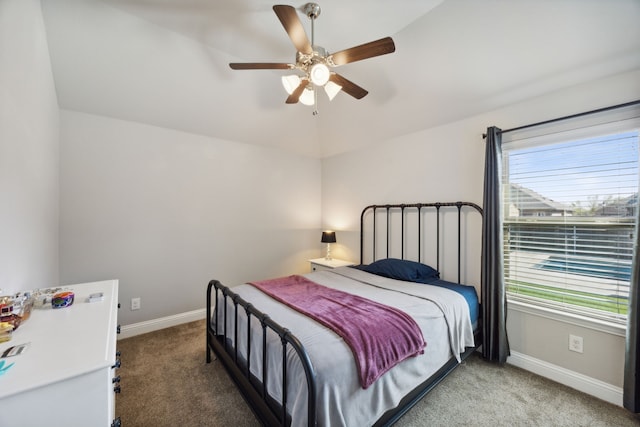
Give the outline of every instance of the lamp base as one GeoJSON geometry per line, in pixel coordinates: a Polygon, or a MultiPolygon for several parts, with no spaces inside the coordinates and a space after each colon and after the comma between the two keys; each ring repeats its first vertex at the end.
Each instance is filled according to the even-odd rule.
{"type": "Polygon", "coordinates": [[[330,243],[327,243],[327,249],[326,253],[325,260],[329,261],[332,260],[330,250],[330,243]]]}

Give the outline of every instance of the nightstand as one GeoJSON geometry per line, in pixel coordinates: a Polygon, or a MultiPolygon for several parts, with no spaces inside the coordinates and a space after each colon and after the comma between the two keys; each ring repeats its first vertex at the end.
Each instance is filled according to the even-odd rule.
{"type": "Polygon", "coordinates": [[[326,260],[325,258],[319,258],[317,259],[313,259],[309,260],[310,264],[311,271],[330,270],[339,267],[355,265],[353,262],[337,259],[326,260]]]}

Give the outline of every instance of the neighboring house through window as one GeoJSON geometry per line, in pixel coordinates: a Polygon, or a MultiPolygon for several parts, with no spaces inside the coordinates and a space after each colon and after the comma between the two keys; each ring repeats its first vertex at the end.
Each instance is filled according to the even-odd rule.
{"type": "Polygon", "coordinates": [[[581,123],[577,128],[539,131],[539,135],[514,136],[503,142],[503,208],[505,267],[505,280],[509,299],[621,324],[626,322],[633,250],[633,237],[636,232],[635,217],[638,209],[639,119],[628,116],[614,121],[601,119],[596,123],[581,123]]]}

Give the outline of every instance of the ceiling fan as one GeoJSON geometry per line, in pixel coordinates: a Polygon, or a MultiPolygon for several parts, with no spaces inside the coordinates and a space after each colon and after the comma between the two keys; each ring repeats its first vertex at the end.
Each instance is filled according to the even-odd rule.
{"type": "Polygon", "coordinates": [[[274,5],[273,9],[289,36],[297,51],[295,63],[229,63],[230,67],[235,70],[277,69],[290,70],[296,70],[302,73],[282,77],[282,82],[289,95],[286,100],[286,104],[294,104],[300,102],[306,105],[317,105],[316,88],[323,87],[331,101],[341,90],[357,99],[361,99],[368,94],[368,91],[331,70],[332,68],[358,61],[394,52],[395,46],[391,36],[330,54],[323,47],[315,45],[314,34],[314,21],[319,17],[321,10],[319,5],[315,3],[307,3],[301,10],[311,19],[311,42],[308,38],[295,8],[288,5],[274,5]]]}

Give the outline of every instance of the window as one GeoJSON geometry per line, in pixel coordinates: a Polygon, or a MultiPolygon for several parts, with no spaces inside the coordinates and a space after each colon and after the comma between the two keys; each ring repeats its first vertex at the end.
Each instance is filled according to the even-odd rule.
{"type": "Polygon", "coordinates": [[[638,207],[639,121],[635,118],[631,120],[617,120],[614,127],[608,123],[555,132],[548,129],[536,136],[513,136],[503,140],[503,170],[502,175],[505,273],[505,282],[509,299],[623,324],[626,320],[633,253],[633,238],[636,231],[635,217],[638,207]]]}

